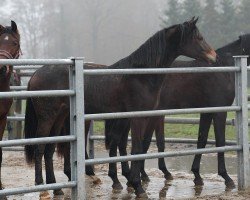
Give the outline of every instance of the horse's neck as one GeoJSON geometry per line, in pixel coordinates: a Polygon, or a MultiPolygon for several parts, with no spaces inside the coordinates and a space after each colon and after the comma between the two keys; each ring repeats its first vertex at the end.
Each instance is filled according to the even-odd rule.
{"type": "MultiPolygon", "coordinates": [[[[178,56],[173,53],[167,52],[167,50],[163,52],[159,53],[153,53],[151,48],[143,50],[144,46],[143,44],[141,47],[129,56],[125,58],[110,66],[109,68],[124,68],[129,69],[138,68],[142,69],[143,68],[147,69],[148,68],[160,68],[169,67],[174,60],[174,59],[178,56]]],[[[138,80],[143,81],[143,83],[147,84],[148,87],[153,87],[157,90],[161,88],[161,84],[162,85],[164,80],[165,74],[155,74],[151,75],[150,74],[146,75],[133,75],[133,76],[138,78],[138,80]]],[[[130,75],[123,75],[123,80],[130,80],[130,75]]],[[[158,50],[158,48],[156,45],[156,49],[158,50]]]]}
{"type": "MultiPolygon", "coordinates": [[[[178,55],[177,54],[176,44],[171,39],[167,39],[167,33],[165,33],[169,30],[162,30],[157,33],[149,39],[135,51],[133,53],[114,64],[109,67],[112,68],[158,68],[169,67],[170,65],[178,55]]],[[[170,37],[170,33],[169,35],[168,37],[170,37]]]]}

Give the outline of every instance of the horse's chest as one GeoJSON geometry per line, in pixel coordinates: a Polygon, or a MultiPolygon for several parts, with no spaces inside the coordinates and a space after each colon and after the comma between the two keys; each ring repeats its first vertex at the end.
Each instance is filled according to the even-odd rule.
{"type": "Polygon", "coordinates": [[[2,115],[7,115],[8,112],[10,108],[13,101],[12,99],[0,99],[0,117],[4,116],[2,115]]]}

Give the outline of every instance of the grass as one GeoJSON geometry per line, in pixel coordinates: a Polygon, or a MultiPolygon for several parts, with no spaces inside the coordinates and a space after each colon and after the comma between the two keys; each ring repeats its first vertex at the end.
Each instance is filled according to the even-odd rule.
{"type": "MultiPolygon", "coordinates": [[[[199,128],[198,124],[196,125],[182,124],[170,124],[166,123],[164,129],[164,131],[165,137],[172,138],[191,138],[196,139],[198,135],[198,128],[199,128]]],[[[233,126],[226,126],[226,139],[229,140],[235,140],[236,136],[235,135],[235,127],[233,126]]],[[[100,121],[98,121],[94,123],[94,133],[97,134],[102,134],[103,136],[104,130],[104,123],[100,121]]],[[[187,114],[183,115],[176,115],[173,117],[189,118],[187,117],[195,118],[199,118],[199,114],[187,114]]],[[[214,139],[214,135],[213,126],[211,126],[209,133],[209,139],[214,139]]],[[[227,119],[230,119],[235,118],[235,113],[233,112],[229,112],[228,115],[227,119]]],[[[22,101],[22,113],[26,112],[25,111],[25,105],[26,101],[22,101]]],[[[250,115],[249,113],[249,117],[250,119],[250,115]]],[[[168,116],[171,117],[173,116],[168,116]]]]}
{"type": "MultiPolygon", "coordinates": [[[[197,139],[199,125],[183,124],[170,124],[166,123],[164,129],[164,131],[165,137],[172,138],[190,138],[197,139]]],[[[229,140],[235,140],[236,138],[235,131],[235,127],[233,126],[228,126],[230,125],[226,126],[226,139],[229,140]]],[[[99,121],[94,123],[94,133],[97,134],[103,134],[104,132],[104,123],[99,121]]],[[[188,114],[183,115],[176,115],[173,117],[189,118],[187,117],[194,118],[199,118],[199,114],[188,114]]],[[[209,135],[209,139],[215,139],[214,134],[213,126],[210,127],[209,135]]],[[[228,115],[227,119],[231,119],[236,117],[235,116],[234,112],[229,112],[228,115]]]]}

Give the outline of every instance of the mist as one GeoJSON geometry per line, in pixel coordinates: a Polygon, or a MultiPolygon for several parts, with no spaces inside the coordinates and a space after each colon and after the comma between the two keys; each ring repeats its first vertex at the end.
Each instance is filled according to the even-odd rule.
{"type": "Polygon", "coordinates": [[[199,21],[197,25],[207,40],[213,47],[217,48],[229,42],[237,39],[240,34],[248,32],[249,26],[244,25],[243,18],[238,16],[244,12],[241,9],[249,4],[246,0],[239,1],[223,0],[188,0],[175,1],[178,7],[176,11],[171,8],[172,0],[74,0],[73,1],[65,0],[2,0],[2,4],[0,10],[2,14],[0,24],[5,25],[10,25],[10,20],[14,20],[17,24],[21,35],[21,45],[23,53],[22,58],[58,58],[79,57],[85,57],[85,61],[99,63],[109,65],[129,55],[157,31],[165,27],[188,20],[193,16],[199,16],[199,21]],[[227,23],[223,23],[223,19],[225,8],[225,2],[230,7],[229,11],[235,13],[228,13],[227,23]],[[238,25],[240,24],[245,27],[243,28],[238,25]]]}

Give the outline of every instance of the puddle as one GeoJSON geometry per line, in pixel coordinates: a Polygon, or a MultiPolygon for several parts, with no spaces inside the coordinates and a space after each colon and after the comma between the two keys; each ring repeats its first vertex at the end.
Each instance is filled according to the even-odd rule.
{"type": "MultiPolygon", "coordinates": [[[[190,171],[193,159],[193,156],[170,158],[165,159],[169,171],[173,174],[174,178],[171,182],[166,182],[160,170],[157,169],[158,165],[157,159],[146,161],[146,170],[151,181],[147,184],[144,187],[150,199],[228,199],[233,200],[250,199],[250,193],[246,192],[240,193],[235,189],[231,191],[227,191],[225,187],[224,181],[221,177],[217,175],[217,158],[216,153],[212,155],[204,155],[202,160],[201,169],[201,173],[204,180],[204,187],[194,187],[193,176],[190,171]]],[[[25,161],[23,152],[4,152],[2,174],[3,182],[6,188],[25,186],[34,185],[34,167],[28,167],[25,161]]],[[[115,199],[120,199],[125,200],[136,199],[134,193],[127,190],[125,178],[121,174],[120,164],[118,164],[118,177],[123,186],[123,190],[118,192],[112,190],[112,182],[108,175],[108,164],[95,166],[96,175],[101,179],[102,183],[98,185],[93,184],[91,179],[86,176],[86,189],[87,199],[115,199]]],[[[56,178],[58,182],[66,182],[67,178],[63,173],[63,161],[55,156],[54,163],[56,178]]],[[[236,167],[236,157],[230,156],[226,158],[227,168],[230,175],[237,184],[236,167]]],[[[9,196],[8,199],[13,200],[35,200],[39,199],[39,192],[35,193],[32,193],[20,195],[9,196]]],[[[51,198],[57,200],[63,200],[70,199],[70,189],[63,189],[65,195],[59,197],[51,198]]],[[[107,157],[108,153],[104,153],[102,144],[102,150],[96,150],[96,157],[107,157]]],[[[51,190],[50,193],[51,197],[53,197],[53,193],[51,190]]]]}

